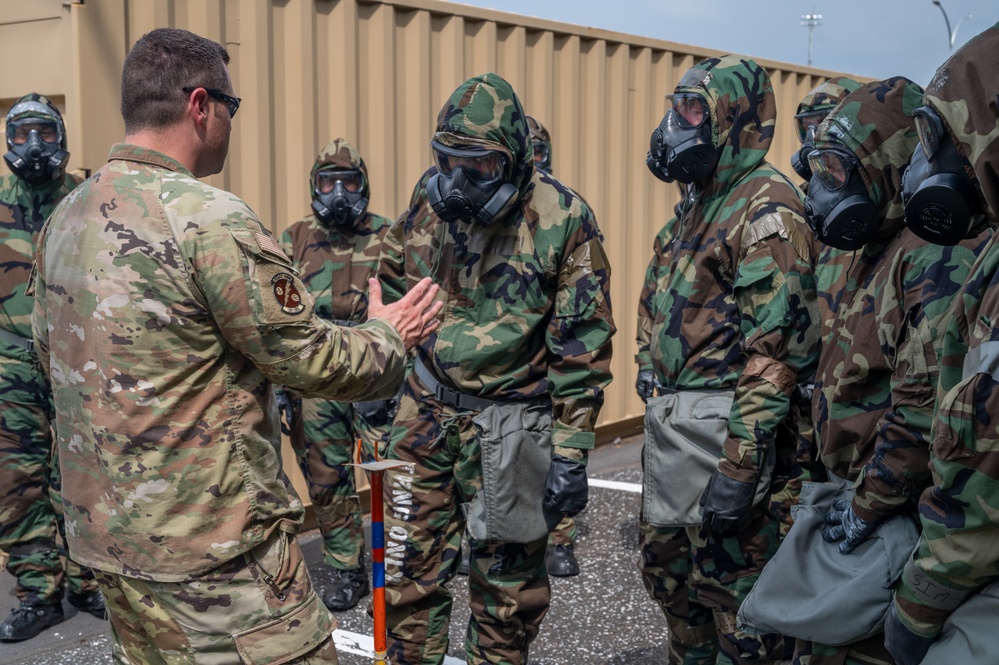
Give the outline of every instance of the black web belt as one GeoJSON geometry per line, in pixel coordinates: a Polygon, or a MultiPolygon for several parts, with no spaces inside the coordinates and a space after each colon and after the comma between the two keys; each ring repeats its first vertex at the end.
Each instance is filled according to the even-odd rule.
{"type": "Polygon", "coordinates": [[[414,362],[414,370],[417,376],[424,385],[433,392],[436,400],[441,403],[459,410],[466,410],[483,411],[491,406],[501,404],[501,401],[486,399],[466,394],[444,384],[437,379],[423,361],[421,356],[417,355],[414,362]]]}

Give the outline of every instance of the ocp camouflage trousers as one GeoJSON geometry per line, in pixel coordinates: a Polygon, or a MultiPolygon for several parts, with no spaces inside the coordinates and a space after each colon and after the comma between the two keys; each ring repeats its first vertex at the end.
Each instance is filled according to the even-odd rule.
{"type": "Polygon", "coordinates": [[[357,491],[353,467],[346,465],[353,462],[357,439],[361,438],[363,462],[373,460],[374,448],[377,441],[380,456],[385,452],[389,426],[373,427],[357,414],[350,403],[316,399],[304,399],[296,406],[291,441],[299,466],[307,483],[309,494],[323,539],[324,560],[327,565],[342,570],[358,568],[365,545],[360,501],[357,491]]]}
{"type": "MultiPolygon", "coordinates": [[[[445,584],[457,574],[461,539],[466,523],[460,504],[468,503],[482,486],[481,447],[473,421],[474,412],[459,414],[437,402],[410,376],[393,427],[391,457],[413,463],[413,471],[387,472],[384,486],[386,542],[386,595],[388,611],[389,658],[394,665],[441,664],[447,650],[452,597],[445,584]]],[[[526,662],[529,644],[537,635],[550,603],[550,588],[545,566],[546,536],[527,544],[484,542],[469,538],[470,552],[469,588],[471,616],[465,639],[466,660],[472,665],[485,663],[519,665],[526,662]]]]}
{"type": "Polygon", "coordinates": [[[331,633],[337,624],[314,591],[302,553],[294,535],[278,530],[262,544],[194,580],[180,583],[157,582],[97,571],[97,577],[106,600],[112,631],[114,664],[119,665],[260,665],[267,663],[336,664],[338,660],[331,633]]]}
{"type": "Polygon", "coordinates": [[[0,356],[0,549],[8,553],[7,569],[16,579],[15,592],[19,600],[28,603],[54,603],[60,601],[67,580],[72,593],[85,593],[97,590],[93,573],[70,560],[58,545],[59,534],[63,533],[59,470],[50,427],[48,385],[33,363],[0,356]]]}
{"type": "Polygon", "coordinates": [[[671,663],[688,665],[714,663],[725,665],[778,662],[783,652],[783,638],[779,635],[750,635],[736,628],[736,616],[739,606],[748,594],[763,568],[776,551],[779,541],[778,524],[769,514],[765,502],[754,509],[738,531],[724,537],[702,532],[699,527],[677,528],[661,528],[640,522],[640,567],[648,593],[663,608],[670,631],[669,647],[671,663]]]}

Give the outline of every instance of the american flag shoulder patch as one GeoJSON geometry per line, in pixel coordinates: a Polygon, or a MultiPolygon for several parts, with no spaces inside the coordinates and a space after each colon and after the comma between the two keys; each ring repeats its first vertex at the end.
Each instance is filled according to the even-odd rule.
{"type": "Polygon", "coordinates": [[[271,235],[260,232],[255,232],[254,235],[258,245],[262,251],[268,252],[286,261],[290,262],[290,258],[276,240],[271,235]]]}

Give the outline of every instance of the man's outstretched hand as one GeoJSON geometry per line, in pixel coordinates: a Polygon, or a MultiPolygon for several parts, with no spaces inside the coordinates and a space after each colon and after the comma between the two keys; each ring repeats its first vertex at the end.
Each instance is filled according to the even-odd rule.
{"type": "Polygon", "coordinates": [[[368,320],[378,318],[388,322],[396,329],[403,341],[407,352],[437,328],[440,322],[435,318],[443,306],[443,302],[434,302],[440,286],[433,284],[431,278],[426,277],[397,302],[387,305],[382,303],[382,289],[377,279],[369,278],[369,291],[368,320]]]}

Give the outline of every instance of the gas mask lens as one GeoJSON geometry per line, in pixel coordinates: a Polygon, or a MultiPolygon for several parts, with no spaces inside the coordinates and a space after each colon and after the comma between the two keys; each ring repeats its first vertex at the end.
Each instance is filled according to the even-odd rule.
{"type": "Polygon", "coordinates": [[[7,136],[11,145],[16,146],[25,145],[28,141],[32,131],[36,131],[41,141],[51,144],[61,144],[61,138],[58,122],[37,118],[28,117],[12,121],[7,126],[7,136]]]}
{"type": "Polygon", "coordinates": [[[459,148],[446,146],[435,140],[431,144],[435,164],[440,173],[449,178],[459,167],[468,179],[480,185],[484,185],[498,182],[505,176],[507,169],[507,157],[499,151],[470,146],[459,148]]]}
{"type": "Polygon", "coordinates": [[[804,143],[810,136],[813,137],[817,128],[827,115],[827,111],[817,111],[819,112],[804,113],[795,116],[795,121],[800,143],[804,143]]]}
{"type": "Polygon", "coordinates": [[[543,166],[549,162],[548,146],[542,142],[533,142],[533,159],[536,166],[543,166]]]}
{"type": "Polygon", "coordinates": [[[354,193],[359,192],[363,189],[364,183],[364,178],[362,173],[358,170],[324,170],[316,173],[314,180],[314,186],[317,193],[322,194],[328,194],[334,190],[337,182],[342,183],[343,189],[347,192],[354,193]]]}
{"type": "Polygon", "coordinates": [[[942,122],[936,112],[931,107],[925,106],[917,109],[913,112],[913,116],[921,146],[928,159],[932,161],[940,145],[941,138],[944,132],[942,122]]]}
{"type": "Polygon", "coordinates": [[[808,157],[808,161],[813,177],[817,177],[829,191],[838,191],[847,185],[853,170],[856,166],[856,158],[839,151],[830,149],[812,150],[808,157]]]}
{"type": "Polygon", "coordinates": [[[706,102],[699,96],[695,94],[674,94],[666,96],[666,111],[674,110],[679,120],[680,126],[686,128],[696,128],[702,125],[709,116],[706,102]]]}

